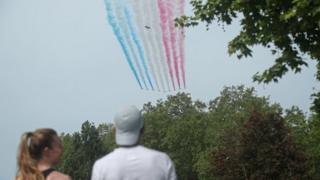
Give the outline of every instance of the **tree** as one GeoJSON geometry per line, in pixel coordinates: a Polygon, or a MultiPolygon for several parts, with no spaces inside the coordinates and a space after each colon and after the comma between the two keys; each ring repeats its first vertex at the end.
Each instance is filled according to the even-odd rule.
{"type": "Polygon", "coordinates": [[[254,88],[247,88],[243,86],[233,86],[229,87],[224,87],[219,96],[210,101],[209,102],[208,111],[207,115],[208,121],[205,131],[204,143],[206,146],[203,150],[198,156],[198,159],[195,166],[196,169],[199,174],[199,179],[212,179],[214,178],[210,172],[212,171],[213,165],[209,163],[208,159],[212,156],[212,151],[216,149],[223,149],[228,150],[227,146],[228,147],[239,144],[240,129],[246,121],[250,116],[253,111],[259,111],[267,113],[270,112],[277,113],[281,113],[282,109],[279,104],[271,104],[268,98],[264,97],[259,97],[255,92],[254,88]]]}
{"type": "Polygon", "coordinates": [[[309,179],[307,175],[307,167],[305,154],[293,141],[289,133],[290,131],[285,125],[284,119],[280,116],[276,114],[270,114],[264,115],[254,112],[244,125],[241,131],[240,142],[239,144],[231,144],[229,146],[213,151],[212,158],[214,168],[213,173],[214,175],[223,179],[309,179]]]}
{"type": "Polygon", "coordinates": [[[320,92],[317,92],[312,94],[313,101],[313,105],[311,106],[311,110],[316,113],[316,118],[320,120],[320,92]]]}
{"type": "MultiPolygon", "coordinates": [[[[315,179],[319,179],[320,157],[320,123],[318,116],[314,115],[308,119],[298,107],[283,110],[279,104],[269,103],[269,98],[258,96],[253,88],[247,88],[243,86],[232,86],[223,88],[219,95],[206,103],[192,99],[190,94],[184,93],[169,96],[163,100],[159,100],[154,104],[149,102],[144,104],[142,112],[145,128],[140,144],[168,153],[174,162],[179,179],[186,180],[237,179],[266,179],[269,175],[278,179],[289,179],[309,177],[315,179]],[[262,112],[260,114],[251,115],[253,111],[262,112]]],[[[116,146],[114,136],[114,124],[101,124],[96,128],[92,123],[86,122],[82,126],[81,131],[71,134],[63,134],[62,138],[65,149],[65,153],[58,168],[62,171],[71,175],[73,179],[86,180],[90,175],[93,162],[103,155],[113,150],[116,146]]]]}
{"type": "Polygon", "coordinates": [[[62,136],[62,141],[66,151],[64,153],[61,161],[57,168],[66,173],[70,175],[73,179],[86,180],[90,179],[91,175],[92,167],[95,161],[103,155],[107,153],[105,146],[103,145],[102,138],[99,133],[98,129],[93,124],[87,121],[82,124],[81,133],[77,132],[72,135],[67,134],[62,136]]]}
{"type": "Polygon", "coordinates": [[[168,96],[167,100],[163,101],[159,100],[155,106],[150,103],[145,104],[143,110],[143,115],[145,122],[145,131],[143,137],[143,144],[154,149],[157,149],[168,153],[174,162],[179,179],[189,180],[193,180],[197,179],[197,173],[193,167],[193,166],[197,160],[197,156],[204,147],[203,140],[206,124],[205,114],[204,110],[206,106],[203,102],[197,101],[193,102],[189,94],[183,93],[179,93],[174,96],[168,96]]]}
{"type": "Polygon", "coordinates": [[[143,110],[143,116],[145,120],[145,131],[142,139],[144,145],[156,149],[167,152],[173,160],[176,166],[177,172],[179,179],[189,180],[188,179],[197,180],[195,179],[209,180],[215,178],[210,175],[212,167],[208,159],[212,150],[223,147],[228,147],[232,144],[239,144],[240,129],[245,121],[250,115],[253,110],[258,110],[264,112],[275,112],[280,113],[282,110],[278,104],[270,104],[268,98],[256,96],[254,88],[246,88],[243,86],[233,86],[231,87],[226,87],[221,91],[220,95],[208,103],[208,108],[205,102],[193,101],[190,94],[180,93],[174,96],[170,96],[165,100],[159,100],[154,106],[150,103],[145,104],[143,110]]]}
{"type": "Polygon", "coordinates": [[[104,124],[100,124],[97,128],[98,133],[99,131],[99,135],[101,139],[101,140],[106,151],[109,152],[113,151],[117,146],[115,140],[115,128],[113,124],[111,123],[102,123],[104,124]]]}
{"type": "Polygon", "coordinates": [[[310,117],[308,125],[308,130],[309,130],[307,135],[304,139],[304,142],[306,146],[306,150],[308,158],[308,161],[310,169],[309,173],[312,178],[315,179],[320,179],[320,170],[319,172],[320,166],[320,120],[318,116],[319,115],[314,115],[310,117]]]}
{"type": "MultiPolygon", "coordinates": [[[[240,21],[241,27],[241,31],[233,40],[229,42],[228,50],[229,54],[236,54],[239,59],[243,57],[252,56],[252,52],[251,48],[256,45],[261,45],[270,49],[273,54],[280,54],[273,65],[262,73],[256,73],[253,77],[254,81],[268,83],[272,81],[277,82],[284,74],[290,70],[296,73],[300,72],[303,66],[308,66],[307,59],[317,60],[317,71],[316,78],[320,81],[320,1],[312,0],[262,0],[258,1],[238,0],[230,1],[232,0],[191,0],[191,4],[193,8],[193,15],[189,16],[184,16],[176,20],[177,25],[182,26],[194,26],[202,22],[206,23],[208,27],[212,22],[216,20],[220,23],[229,25],[235,20],[240,21]]],[[[320,93],[315,93],[314,108],[320,114],[320,93]]]]}
{"type": "Polygon", "coordinates": [[[306,146],[307,144],[306,137],[307,139],[309,132],[310,134],[310,129],[309,127],[308,120],[302,110],[300,109],[296,106],[292,106],[290,109],[286,109],[285,112],[284,118],[286,123],[289,128],[290,126],[292,136],[293,136],[296,143],[298,143],[303,146],[306,146]]]}

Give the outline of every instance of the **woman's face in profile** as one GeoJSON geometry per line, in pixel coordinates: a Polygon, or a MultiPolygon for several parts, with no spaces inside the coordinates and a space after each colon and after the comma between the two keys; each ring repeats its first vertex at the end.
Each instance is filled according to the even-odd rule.
{"type": "Polygon", "coordinates": [[[63,152],[63,146],[61,141],[59,137],[57,136],[55,136],[54,139],[53,144],[52,142],[51,148],[48,149],[48,158],[51,162],[52,164],[56,164],[58,163],[63,152]]]}

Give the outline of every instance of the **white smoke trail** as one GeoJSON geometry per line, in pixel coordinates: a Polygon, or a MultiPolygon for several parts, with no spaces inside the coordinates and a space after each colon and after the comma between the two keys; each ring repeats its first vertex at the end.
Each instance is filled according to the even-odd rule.
{"type": "Polygon", "coordinates": [[[121,29],[120,29],[116,18],[115,17],[114,12],[114,8],[112,2],[109,0],[105,0],[105,6],[107,13],[107,17],[108,21],[111,26],[114,33],[123,51],[130,68],[134,75],[134,76],[138,83],[141,89],[143,89],[139,78],[132,61],[132,57],[131,57],[127,46],[123,38],[123,34],[121,29]]]}
{"type": "MultiPolygon", "coordinates": [[[[160,88],[158,82],[158,78],[155,72],[155,68],[156,68],[153,61],[153,55],[152,57],[153,52],[149,39],[145,31],[147,25],[145,16],[149,16],[145,12],[146,7],[143,6],[146,4],[146,1],[142,0],[131,0],[132,7],[134,12],[134,18],[136,23],[139,36],[141,38],[143,46],[145,50],[144,52],[145,52],[150,69],[156,85],[157,88],[160,92],[160,88]]],[[[146,0],[148,1],[150,0],[146,0]]]]}
{"type": "Polygon", "coordinates": [[[157,67],[161,68],[162,73],[161,74],[162,79],[164,78],[166,84],[166,88],[163,89],[169,91],[171,90],[170,86],[169,77],[169,72],[168,67],[166,64],[165,50],[163,46],[162,35],[160,23],[160,12],[158,8],[157,1],[158,0],[148,0],[152,3],[150,3],[150,8],[151,14],[153,14],[150,19],[151,23],[152,31],[155,43],[155,48],[157,51],[157,59],[160,65],[157,67]]]}
{"type": "Polygon", "coordinates": [[[125,7],[122,0],[115,0],[117,1],[113,1],[115,6],[115,13],[116,17],[118,20],[120,28],[123,30],[124,34],[125,40],[128,45],[134,60],[135,65],[137,68],[139,76],[140,74],[141,79],[147,90],[149,89],[146,83],[142,70],[141,65],[139,62],[139,61],[136,48],[134,47],[132,37],[130,37],[130,34],[128,24],[126,24],[126,20],[124,16],[124,7],[125,7]]]}
{"type": "Polygon", "coordinates": [[[144,50],[148,64],[149,67],[154,80],[157,87],[158,91],[160,91],[159,82],[158,84],[158,79],[155,73],[155,69],[154,65],[152,61],[152,51],[150,48],[149,42],[146,35],[144,31],[145,26],[145,21],[146,21],[144,17],[145,16],[144,11],[142,5],[143,7],[144,0],[135,0],[131,1],[134,13],[134,18],[137,25],[137,27],[138,33],[142,41],[142,42],[144,49],[144,50]]]}
{"type": "Polygon", "coordinates": [[[155,29],[156,29],[154,21],[155,17],[156,17],[159,15],[155,13],[157,12],[152,11],[153,2],[151,0],[147,0],[149,1],[146,1],[146,7],[145,9],[147,16],[145,16],[146,18],[146,23],[150,26],[149,29],[145,29],[145,31],[147,35],[147,39],[151,40],[150,41],[151,48],[153,53],[153,61],[154,61],[156,65],[156,69],[158,77],[159,77],[161,86],[162,86],[162,90],[165,91],[164,81],[161,69],[161,60],[159,48],[157,46],[156,32],[155,29]]]}

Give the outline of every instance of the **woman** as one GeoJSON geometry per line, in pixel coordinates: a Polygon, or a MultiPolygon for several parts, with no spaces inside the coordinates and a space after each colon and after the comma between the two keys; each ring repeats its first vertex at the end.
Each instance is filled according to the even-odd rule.
{"type": "Polygon", "coordinates": [[[17,176],[16,180],[70,180],[72,179],[68,176],[53,169],[52,167],[58,163],[60,158],[62,154],[63,149],[61,141],[56,132],[52,129],[39,129],[33,132],[28,132],[23,134],[21,140],[18,153],[18,169],[17,176]]]}

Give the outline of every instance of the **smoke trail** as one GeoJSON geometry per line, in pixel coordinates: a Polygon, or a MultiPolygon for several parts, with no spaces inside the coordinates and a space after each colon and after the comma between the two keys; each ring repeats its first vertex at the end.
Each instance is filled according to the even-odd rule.
{"type": "Polygon", "coordinates": [[[139,85],[141,89],[143,89],[139,78],[131,59],[129,51],[124,39],[123,38],[120,28],[117,22],[113,13],[114,13],[112,9],[112,5],[110,1],[111,0],[105,0],[105,6],[107,14],[108,21],[111,26],[114,33],[125,55],[127,61],[131,70],[133,73],[135,78],[139,85]]]}
{"type": "Polygon", "coordinates": [[[142,14],[144,11],[141,6],[144,1],[140,0],[134,0],[136,1],[132,1],[132,6],[135,13],[135,18],[139,35],[142,40],[143,47],[145,48],[145,53],[147,57],[149,67],[150,67],[153,78],[154,76],[156,87],[157,85],[157,88],[160,92],[160,90],[157,77],[155,73],[155,68],[152,62],[152,56],[151,54],[152,50],[151,50],[148,42],[149,42],[146,37],[146,35],[143,31],[145,27],[146,23],[145,22],[144,14],[142,14]]]}
{"type": "Polygon", "coordinates": [[[124,31],[124,36],[129,48],[132,53],[134,61],[138,70],[138,72],[140,75],[143,83],[147,90],[148,90],[148,87],[145,80],[142,70],[140,66],[141,66],[138,59],[137,54],[136,52],[130,36],[128,24],[125,23],[124,11],[124,4],[122,0],[118,0],[116,1],[115,2],[115,13],[118,19],[119,24],[120,28],[124,31]]]}
{"type": "MultiPolygon", "coordinates": [[[[151,0],[147,0],[149,1],[146,1],[146,6],[147,8],[145,9],[147,16],[143,16],[146,17],[146,22],[149,26],[150,25],[149,29],[145,29],[145,30],[147,37],[150,41],[150,43],[153,55],[154,55],[152,59],[149,59],[154,62],[155,62],[156,68],[155,68],[158,76],[160,80],[160,83],[162,87],[162,88],[164,92],[164,84],[163,80],[162,71],[160,71],[161,64],[160,63],[161,59],[160,58],[160,54],[159,50],[156,46],[157,42],[156,41],[156,36],[154,32],[157,27],[154,26],[154,21],[153,23],[154,16],[157,16],[154,11],[151,10],[152,7],[151,7],[154,2],[151,1],[151,0]]],[[[140,6],[140,9],[142,13],[143,11],[143,7],[140,6]]]]}
{"type": "MultiPolygon", "coordinates": [[[[184,88],[186,88],[186,74],[185,67],[186,69],[185,58],[185,50],[184,52],[185,48],[184,39],[185,32],[183,27],[181,27],[180,40],[179,46],[180,46],[181,65],[182,76],[184,88]]],[[[184,15],[185,0],[180,0],[179,7],[180,16],[184,15]]]]}
{"type": "Polygon", "coordinates": [[[132,19],[129,13],[128,7],[126,6],[124,10],[125,16],[126,19],[128,24],[130,33],[134,42],[136,45],[138,52],[138,54],[142,63],[145,73],[152,90],[154,90],[153,84],[152,84],[150,76],[148,71],[147,66],[145,61],[144,52],[143,48],[142,48],[139,40],[135,32],[135,30],[132,23],[132,19]]]}
{"type": "Polygon", "coordinates": [[[158,70],[160,71],[160,67],[161,69],[160,78],[162,86],[164,91],[170,91],[170,86],[169,79],[168,74],[169,76],[168,67],[166,66],[164,50],[163,46],[161,28],[159,15],[158,17],[159,12],[157,4],[157,0],[150,0],[150,8],[146,8],[151,12],[148,14],[151,14],[150,18],[149,22],[150,21],[152,29],[151,30],[155,47],[157,58],[156,59],[158,63],[160,63],[158,70]],[[163,81],[167,82],[166,83],[167,88],[166,89],[163,81]]]}
{"type": "Polygon", "coordinates": [[[170,45],[168,34],[167,23],[168,23],[167,20],[168,17],[166,9],[167,9],[166,4],[164,1],[165,0],[157,0],[160,13],[160,17],[161,21],[160,22],[162,31],[162,35],[165,51],[166,56],[167,64],[169,71],[170,77],[174,91],[176,89],[175,86],[173,74],[171,64],[171,54],[169,45],[170,45]]]}
{"type": "MultiPolygon", "coordinates": [[[[184,88],[186,88],[185,70],[185,60],[184,43],[184,28],[182,27],[179,28],[178,39],[179,52],[180,58],[180,66],[182,77],[184,88]]],[[[185,0],[178,0],[178,15],[179,17],[183,15],[184,15],[185,0]]]]}
{"type": "Polygon", "coordinates": [[[178,59],[176,43],[177,43],[176,36],[177,38],[177,29],[175,28],[174,21],[174,13],[176,9],[175,5],[177,4],[171,1],[173,0],[168,0],[168,16],[169,28],[170,34],[169,32],[170,38],[170,42],[172,50],[173,56],[173,60],[175,72],[176,79],[178,83],[179,88],[181,88],[180,83],[179,70],[178,59]]]}

